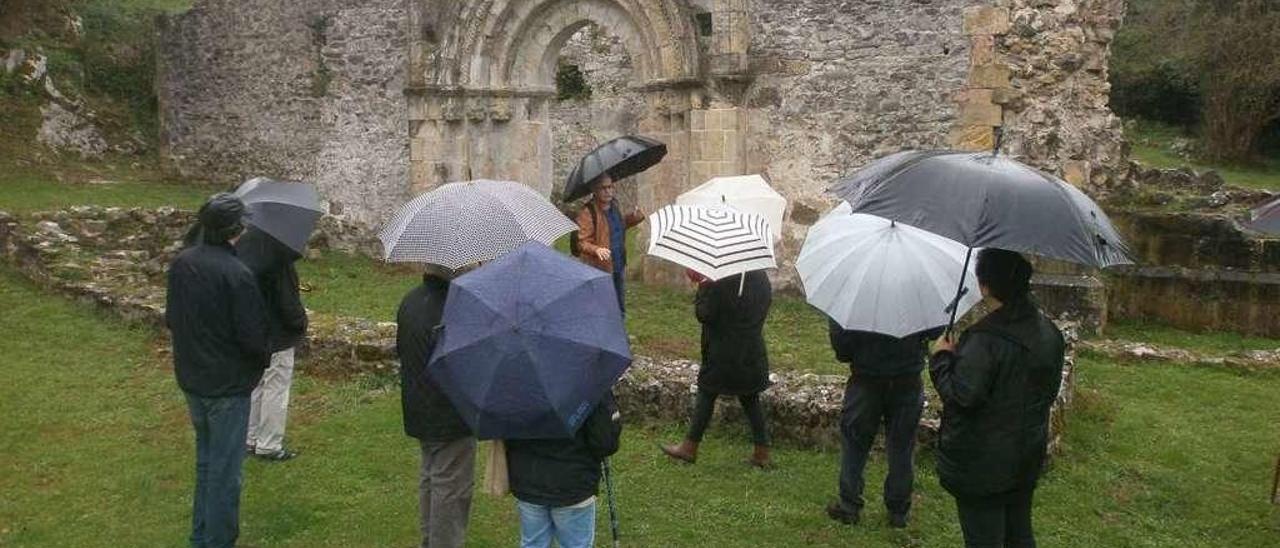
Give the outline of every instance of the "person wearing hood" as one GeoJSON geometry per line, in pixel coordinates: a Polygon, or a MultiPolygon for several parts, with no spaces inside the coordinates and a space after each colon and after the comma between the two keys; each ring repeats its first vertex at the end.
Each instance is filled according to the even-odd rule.
{"type": "Polygon", "coordinates": [[[978,253],[976,272],[982,294],[993,310],[965,331],[957,343],[947,336],[935,342],[930,364],[930,377],[943,405],[937,452],[937,470],[941,485],[955,498],[966,547],[1034,547],[1035,543],[1031,520],[1032,500],[1047,450],[1050,410],[1058,394],[1064,365],[1065,343],[1061,332],[1038,308],[1029,295],[1032,264],[1015,252],[991,248],[978,253]]]}
{"type": "Polygon", "coordinates": [[[255,275],[266,305],[271,355],[270,365],[252,394],[246,448],[248,452],[261,459],[272,461],[285,461],[295,457],[296,453],[284,446],[289,398],[294,368],[295,347],[303,341],[307,326],[307,314],[300,297],[298,275],[294,265],[301,255],[265,232],[250,226],[238,240],[235,247],[239,258],[255,275]]]}
{"type": "Polygon", "coordinates": [[[436,265],[427,265],[422,284],[411,290],[402,300],[397,315],[396,351],[400,361],[400,380],[404,433],[418,441],[421,451],[419,490],[420,524],[423,548],[459,548],[464,544],[472,499],[477,440],[445,393],[425,375],[425,369],[439,340],[444,307],[452,278],[461,273],[436,265]]]}
{"type": "Polygon", "coordinates": [[[224,193],[213,196],[198,212],[199,229],[195,244],[181,251],[168,266],[165,322],[171,334],[175,375],[186,399],[195,434],[196,470],[190,545],[205,547],[233,547],[239,534],[238,522],[245,440],[250,406],[250,396],[268,364],[270,355],[266,311],[254,274],[237,258],[234,243],[243,231],[244,204],[232,194],[224,193]]]}

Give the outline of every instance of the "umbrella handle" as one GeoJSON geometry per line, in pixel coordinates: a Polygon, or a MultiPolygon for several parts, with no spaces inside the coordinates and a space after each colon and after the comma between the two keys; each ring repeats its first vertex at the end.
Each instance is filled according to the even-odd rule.
{"type": "Polygon", "coordinates": [[[614,491],[614,486],[609,458],[605,458],[602,462],[602,473],[604,477],[606,486],[606,495],[610,518],[611,533],[614,547],[618,548],[620,539],[619,528],[619,523],[614,491]]]}
{"type": "Polygon", "coordinates": [[[743,292],[745,281],[745,272],[740,274],[740,282],[738,290],[738,297],[741,297],[743,292]]]}
{"type": "Polygon", "coordinates": [[[967,251],[963,268],[961,273],[959,286],[957,290],[956,295],[949,307],[950,317],[944,336],[949,337],[953,330],[959,303],[961,299],[967,292],[965,285],[965,281],[972,256],[973,248],[969,247],[967,251]]]}

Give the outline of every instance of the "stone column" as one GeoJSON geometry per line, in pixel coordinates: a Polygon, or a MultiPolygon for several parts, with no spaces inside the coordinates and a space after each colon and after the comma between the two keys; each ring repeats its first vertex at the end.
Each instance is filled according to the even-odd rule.
{"type": "Polygon", "coordinates": [[[1005,8],[988,6],[972,6],[965,9],[963,15],[963,31],[970,41],[969,77],[966,87],[958,93],[956,99],[960,103],[959,118],[949,138],[950,145],[954,148],[965,150],[991,150],[995,144],[995,128],[1003,125],[1003,111],[1001,99],[1010,95],[1010,69],[996,53],[996,38],[1008,32],[1010,27],[1009,11],[1005,8]]]}

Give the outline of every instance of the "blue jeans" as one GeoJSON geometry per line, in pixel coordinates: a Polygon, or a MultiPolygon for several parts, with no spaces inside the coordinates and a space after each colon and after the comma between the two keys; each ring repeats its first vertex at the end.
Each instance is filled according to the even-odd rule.
{"type": "Polygon", "coordinates": [[[917,430],[923,407],[923,391],[919,374],[890,380],[864,379],[850,379],[846,387],[841,417],[842,453],[839,487],[840,503],[847,510],[855,511],[863,508],[864,468],[878,430],[884,425],[888,473],[884,483],[883,500],[888,511],[893,514],[906,515],[910,509],[913,486],[913,454],[917,430]]]}
{"type": "Polygon", "coordinates": [[[245,455],[244,445],[247,433],[250,399],[250,395],[210,398],[185,393],[196,438],[196,475],[190,543],[195,548],[221,548],[234,546],[238,535],[238,517],[242,480],[242,465],[245,455]]]}
{"type": "Polygon", "coordinates": [[[521,548],[549,548],[554,537],[561,548],[590,548],[594,545],[596,506],[595,502],[580,508],[565,507],[557,508],[532,504],[517,500],[517,506],[521,527],[521,548]]]}
{"type": "Polygon", "coordinates": [[[626,314],[624,284],[625,278],[623,270],[618,270],[612,273],[612,277],[620,310],[623,316],[626,314]]]}

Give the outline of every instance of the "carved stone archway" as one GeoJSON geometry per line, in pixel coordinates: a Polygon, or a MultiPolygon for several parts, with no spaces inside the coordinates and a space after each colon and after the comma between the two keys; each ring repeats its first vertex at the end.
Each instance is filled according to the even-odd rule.
{"type": "MultiPolygon", "coordinates": [[[[414,25],[428,30],[411,47],[410,85],[407,91],[411,124],[411,178],[415,190],[424,190],[445,182],[478,178],[497,178],[521,181],[548,195],[552,188],[552,148],[547,105],[555,96],[554,77],[557,54],[574,32],[591,23],[621,38],[635,64],[635,87],[643,91],[647,110],[641,114],[640,130],[669,144],[669,157],[658,168],[640,177],[654,181],[685,181],[688,176],[689,111],[701,72],[692,14],[679,0],[497,0],[465,3],[452,7],[428,7],[428,2],[415,2],[414,25]]],[[[652,205],[666,193],[642,180],[641,204],[652,205]]]]}

